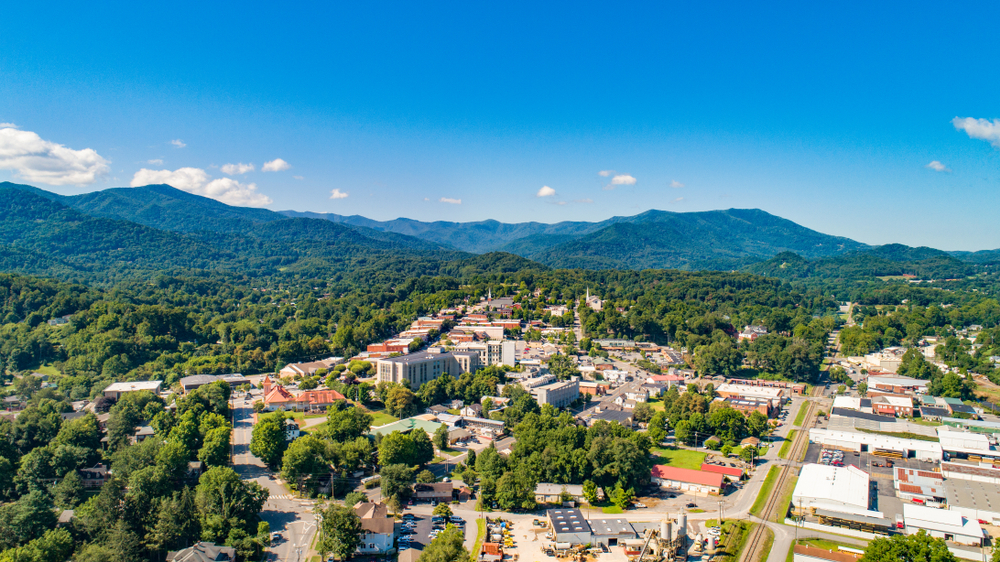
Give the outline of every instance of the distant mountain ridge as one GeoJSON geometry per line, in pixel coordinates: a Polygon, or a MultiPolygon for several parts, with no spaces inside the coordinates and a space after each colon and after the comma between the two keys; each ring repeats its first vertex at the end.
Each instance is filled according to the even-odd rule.
{"type": "Polygon", "coordinates": [[[597,269],[677,268],[682,269],[731,269],[768,258],[784,251],[793,251],[809,258],[823,257],[870,249],[867,245],[846,238],[826,235],[757,209],[730,209],[715,211],[682,213],[654,210],[630,217],[615,217],[599,222],[564,222],[549,224],[533,222],[509,224],[492,221],[462,223],[450,222],[423,222],[407,219],[376,221],[358,216],[282,211],[287,216],[306,216],[414,236],[469,252],[502,251],[513,253],[553,267],[573,267],[597,269]]]}
{"type": "Polygon", "coordinates": [[[681,213],[655,210],[596,222],[525,223],[420,221],[404,218],[382,222],[362,217],[236,207],[163,185],[111,189],[75,196],[64,196],[25,185],[2,182],[0,194],[0,268],[23,272],[57,271],[96,272],[110,267],[119,270],[167,267],[276,269],[319,265],[333,272],[359,260],[371,265],[390,258],[400,271],[421,275],[444,270],[433,264],[467,262],[483,268],[502,261],[502,268],[533,268],[741,270],[779,278],[870,278],[876,276],[911,275],[929,278],[951,278],[971,274],[981,265],[1000,261],[1000,250],[952,252],[894,244],[871,246],[846,238],[821,233],[758,209],[734,209],[681,213]],[[475,253],[486,259],[469,261],[475,253]]]}

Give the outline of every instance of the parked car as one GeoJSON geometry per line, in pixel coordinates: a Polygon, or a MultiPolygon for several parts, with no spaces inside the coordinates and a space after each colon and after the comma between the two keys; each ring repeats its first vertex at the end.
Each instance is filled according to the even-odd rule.
{"type": "Polygon", "coordinates": [[[685,507],[690,508],[697,508],[697,504],[693,503],[689,503],[685,505],[687,506],[685,507]]]}

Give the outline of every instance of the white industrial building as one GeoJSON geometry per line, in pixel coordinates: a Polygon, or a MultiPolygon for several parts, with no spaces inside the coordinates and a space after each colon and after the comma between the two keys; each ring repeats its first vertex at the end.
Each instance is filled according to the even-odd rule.
{"type": "Polygon", "coordinates": [[[980,546],[984,537],[983,530],[976,519],[966,517],[959,512],[903,503],[903,510],[904,528],[907,535],[915,534],[922,530],[933,537],[955,542],[960,544],[980,546]]]}
{"type": "Polygon", "coordinates": [[[943,451],[952,454],[994,457],[1000,457],[1000,453],[991,447],[988,436],[984,434],[961,431],[956,430],[948,426],[940,426],[937,430],[940,444],[943,451]]]}
{"type": "Polygon", "coordinates": [[[104,389],[103,393],[105,397],[112,399],[119,399],[121,395],[131,392],[148,391],[155,394],[159,393],[163,381],[135,381],[133,382],[117,382],[110,385],[104,389]]]}
{"type": "Polygon", "coordinates": [[[864,451],[873,452],[878,450],[896,452],[907,458],[911,457],[921,460],[931,462],[940,461],[943,457],[943,449],[940,443],[913,439],[909,439],[877,434],[852,431],[814,428],[810,430],[809,436],[810,442],[821,444],[825,447],[856,451],[864,451]]]}
{"type": "Polygon", "coordinates": [[[948,509],[961,514],[969,519],[986,521],[995,524],[1000,521],[1000,491],[994,484],[972,480],[947,479],[944,483],[944,487],[947,498],[948,509]]]}
{"type": "Polygon", "coordinates": [[[870,489],[870,479],[868,474],[853,466],[839,467],[817,464],[807,464],[802,467],[793,495],[793,505],[795,509],[808,510],[822,510],[844,514],[871,517],[882,517],[881,513],[869,509],[870,489]]]}

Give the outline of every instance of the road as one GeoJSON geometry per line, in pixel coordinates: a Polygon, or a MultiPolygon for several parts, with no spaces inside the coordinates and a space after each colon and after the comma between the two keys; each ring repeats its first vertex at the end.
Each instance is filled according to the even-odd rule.
{"type": "Polygon", "coordinates": [[[313,513],[313,501],[294,499],[276,476],[257,458],[250,453],[249,448],[253,425],[252,414],[252,401],[234,397],[234,409],[233,468],[244,480],[255,481],[269,491],[270,496],[260,515],[261,519],[269,523],[272,533],[280,531],[282,538],[274,542],[267,556],[267,561],[297,562],[306,560],[311,542],[316,532],[316,519],[313,513]]]}

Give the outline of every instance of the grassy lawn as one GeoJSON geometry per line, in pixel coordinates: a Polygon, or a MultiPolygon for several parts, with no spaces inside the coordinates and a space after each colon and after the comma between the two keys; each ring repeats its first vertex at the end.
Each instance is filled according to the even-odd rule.
{"type": "Polygon", "coordinates": [[[372,427],[379,427],[391,423],[398,421],[398,418],[392,416],[388,414],[383,411],[368,411],[373,417],[372,427]]]}
{"type": "Polygon", "coordinates": [[[761,513],[771,493],[779,474],[780,467],[776,466],[771,466],[757,497],[750,511],[755,517],[761,517],[761,513]]]}
{"type": "Polygon", "coordinates": [[[664,411],[665,407],[663,401],[657,398],[649,399],[647,403],[651,405],[652,409],[655,411],[664,411]]]}
{"type": "Polygon", "coordinates": [[[751,526],[747,521],[736,521],[726,520],[722,527],[722,537],[724,537],[722,543],[721,552],[717,552],[716,559],[719,562],[734,562],[739,560],[740,554],[746,544],[751,526]]]}
{"type": "Polygon", "coordinates": [[[781,446],[778,453],[779,458],[787,458],[791,448],[793,442],[798,431],[793,429],[788,434],[781,446]]]}
{"type": "Polygon", "coordinates": [[[775,516],[773,520],[778,523],[782,523],[788,511],[789,504],[791,503],[794,490],[798,477],[795,476],[786,481],[784,489],[780,491],[778,507],[780,510],[775,516]]]}
{"type": "Polygon", "coordinates": [[[674,449],[658,448],[654,447],[650,451],[660,458],[656,459],[656,463],[675,467],[686,468],[696,470],[700,469],[703,462],[707,454],[703,452],[684,449],[674,449]]]}
{"type": "Polygon", "coordinates": [[[696,508],[697,509],[692,509],[688,510],[690,514],[691,513],[704,513],[705,511],[704,509],[696,508]]]}
{"type": "Polygon", "coordinates": [[[480,552],[483,540],[485,536],[485,520],[482,518],[477,518],[476,522],[477,524],[477,536],[476,540],[474,544],[473,551],[474,559],[478,559],[478,553],[480,552]]]}
{"type": "Polygon", "coordinates": [[[62,375],[60,371],[50,364],[46,364],[32,371],[39,373],[51,376],[57,376],[62,375]]]}
{"type": "Polygon", "coordinates": [[[616,506],[609,506],[601,508],[602,512],[606,514],[622,514],[623,510],[616,506]]]}
{"type": "Polygon", "coordinates": [[[448,449],[445,450],[440,450],[439,453],[446,456],[450,457],[454,457],[458,456],[464,452],[448,449]]]}
{"type": "Polygon", "coordinates": [[[932,427],[942,426],[943,424],[939,422],[930,421],[918,418],[907,420],[913,423],[920,425],[932,427]]]}
{"type": "Polygon", "coordinates": [[[324,427],[328,425],[328,422],[323,422],[314,426],[306,427],[300,427],[300,431],[310,433],[317,431],[324,427]]]}
{"type": "Polygon", "coordinates": [[[793,422],[793,426],[801,427],[804,421],[805,415],[808,408],[808,402],[803,402],[801,405],[793,422]]]}
{"type": "Polygon", "coordinates": [[[431,463],[437,463],[445,460],[445,458],[437,455],[436,455],[432,458],[431,463]]]}

